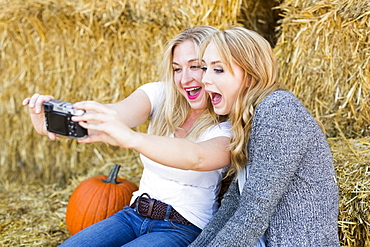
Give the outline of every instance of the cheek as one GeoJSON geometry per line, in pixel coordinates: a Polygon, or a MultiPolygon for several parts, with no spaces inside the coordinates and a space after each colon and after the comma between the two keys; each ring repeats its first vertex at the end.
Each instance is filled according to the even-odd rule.
{"type": "Polygon", "coordinates": [[[229,99],[232,103],[235,102],[236,99],[239,92],[240,88],[239,86],[235,86],[231,88],[230,87],[229,95],[229,99]]]}
{"type": "Polygon", "coordinates": [[[222,84],[222,90],[221,91],[223,95],[226,99],[229,105],[232,105],[236,98],[241,88],[241,86],[240,84],[235,82],[235,80],[228,80],[228,81],[222,84]]]}
{"type": "Polygon", "coordinates": [[[205,92],[205,90],[202,90],[201,95],[200,93],[199,98],[203,100],[207,103],[207,102],[209,99],[208,93],[205,92]]]}
{"type": "Polygon", "coordinates": [[[180,82],[181,76],[178,74],[174,74],[174,81],[176,86],[179,87],[181,83],[180,82]]]}

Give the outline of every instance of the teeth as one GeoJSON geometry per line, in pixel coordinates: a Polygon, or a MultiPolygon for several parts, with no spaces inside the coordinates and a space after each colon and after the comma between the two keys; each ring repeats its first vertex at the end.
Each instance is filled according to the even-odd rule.
{"type": "Polygon", "coordinates": [[[198,88],[194,88],[184,89],[189,92],[192,91],[197,90],[201,87],[196,87],[198,88]]]}

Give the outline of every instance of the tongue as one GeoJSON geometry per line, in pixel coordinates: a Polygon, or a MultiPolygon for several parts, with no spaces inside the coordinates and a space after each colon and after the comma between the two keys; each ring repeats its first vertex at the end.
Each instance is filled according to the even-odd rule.
{"type": "Polygon", "coordinates": [[[213,96],[212,100],[213,102],[217,102],[220,101],[222,96],[220,94],[216,93],[214,93],[213,96]]]}

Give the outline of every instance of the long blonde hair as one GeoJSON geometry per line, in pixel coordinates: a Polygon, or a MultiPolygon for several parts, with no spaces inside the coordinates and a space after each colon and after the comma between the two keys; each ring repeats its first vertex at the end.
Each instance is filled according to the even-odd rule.
{"type": "Polygon", "coordinates": [[[244,72],[243,84],[239,92],[229,115],[229,119],[232,123],[232,127],[233,135],[230,142],[231,159],[232,165],[229,174],[237,171],[246,166],[248,158],[248,145],[251,129],[253,117],[257,106],[266,96],[280,87],[277,81],[277,67],[276,60],[271,47],[267,40],[255,32],[239,26],[235,26],[224,31],[220,31],[214,34],[203,43],[201,53],[211,41],[215,44],[223,64],[234,74],[231,63],[233,62],[242,68],[244,72]]]}
{"type": "MultiPolygon", "coordinates": [[[[173,54],[175,47],[187,40],[191,40],[194,44],[197,53],[199,54],[200,45],[204,40],[212,34],[219,30],[210,26],[198,26],[186,30],[176,36],[167,43],[162,64],[162,79],[166,84],[166,96],[162,105],[156,113],[158,115],[151,124],[151,134],[163,136],[167,136],[179,129],[183,124],[187,117],[191,109],[189,104],[186,99],[177,89],[174,80],[174,72],[172,63],[173,61],[173,54]]],[[[206,128],[221,121],[221,117],[214,113],[212,105],[209,102],[207,108],[197,120],[184,138],[192,140],[196,140],[206,128]]]]}

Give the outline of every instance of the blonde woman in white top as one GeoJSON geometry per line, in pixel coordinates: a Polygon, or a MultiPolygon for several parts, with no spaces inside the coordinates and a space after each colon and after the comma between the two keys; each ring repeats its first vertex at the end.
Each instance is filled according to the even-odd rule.
{"type": "MultiPolygon", "coordinates": [[[[103,142],[140,152],[144,168],[139,190],[133,194],[131,207],[127,207],[111,217],[87,228],[68,239],[62,246],[186,246],[193,241],[217,210],[218,206],[217,202],[220,182],[225,168],[231,162],[228,147],[230,139],[230,124],[221,120],[214,112],[201,82],[202,72],[199,60],[199,44],[217,29],[206,26],[200,26],[184,31],[169,42],[164,57],[162,82],[145,84],[124,100],[114,104],[105,105],[91,101],[75,103],[75,108],[87,111],[86,115],[72,118],[90,131],[88,137],[78,141],[82,143],[103,142]],[[135,132],[131,128],[143,123],[148,119],[152,120],[147,134],[135,132]]],[[[30,98],[25,99],[23,104],[29,106],[31,118],[36,131],[53,139],[57,138],[55,134],[47,132],[44,124],[42,103],[54,97],[36,94],[30,98]]]]}

